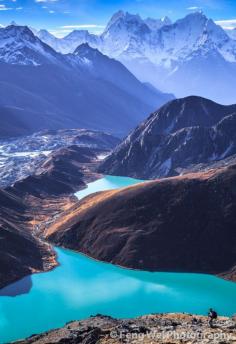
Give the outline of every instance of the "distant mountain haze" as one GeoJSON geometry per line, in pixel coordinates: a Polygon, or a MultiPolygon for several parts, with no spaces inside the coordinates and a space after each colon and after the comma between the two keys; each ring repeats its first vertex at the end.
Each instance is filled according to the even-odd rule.
{"type": "Polygon", "coordinates": [[[104,54],[120,61],[137,77],[142,81],[149,82],[162,91],[174,93],[178,97],[184,97],[190,95],[197,95],[208,98],[223,104],[235,103],[234,81],[236,74],[236,40],[235,30],[225,30],[199,11],[189,14],[184,18],[172,23],[168,17],[162,19],[142,18],[138,15],[134,15],[123,11],[119,11],[113,15],[104,31],[99,37],[79,31],[69,35],[73,37],[73,44],[67,44],[68,36],[59,40],[59,45],[54,43],[45,35],[42,39],[60,52],[73,51],[75,45],[86,41],[93,47],[97,48],[104,54]]]}

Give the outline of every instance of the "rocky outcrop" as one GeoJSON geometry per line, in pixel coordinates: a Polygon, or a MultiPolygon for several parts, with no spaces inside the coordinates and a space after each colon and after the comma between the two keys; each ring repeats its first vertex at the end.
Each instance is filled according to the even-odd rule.
{"type": "Polygon", "coordinates": [[[131,133],[100,166],[99,171],[108,174],[129,176],[142,179],[152,179],[178,175],[188,171],[192,171],[200,164],[210,165],[214,162],[221,161],[230,156],[236,153],[236,138],[234,129],[236,124],[236,105],[228,106],[219,105],[209,100],[199,97],[188,97],[181,99],[173,100],[154,113],[131,133]]]}
{"type": "MultiPolygon", "coordinates": [[[[236,165],[225,168],[218,169],[203,173],[189,174],[184,176],[152,181],[121,189],[99,193],[89,196],[66,212],[48,228],[47,237],[51,242],[86,254],[97,259],[130,268],[153,271],[192,272],[218,274],[231,270],[236,264],[236,238],[235,234],[236,222],[236,165]]],[[[235,279],[235,274],[231,274],[231,279],[235,279]]]]}
{"type": "Polygon", "coordinates": [[[74,321],[66,324],[63,328],[57,329],[38,335],[34,335],[27,339],[16,342],[19,344],[31,344],[35,343],[40,344],[58,343],[73,344],[77,343],[86,344],[117,344],[122,343],[169,344],[167,343],[178,344],[182,343],[195,344],[210,343],[221,344],[225,343],[232,344],[236,342],[236,324],[234,318],[220,317],[215,323],[213,328],[210,328],[206,317],[184,314],[161,314],[157,315],[148,315],[133,319],[116,319],[99,315],[82,321],[74,321]]]}

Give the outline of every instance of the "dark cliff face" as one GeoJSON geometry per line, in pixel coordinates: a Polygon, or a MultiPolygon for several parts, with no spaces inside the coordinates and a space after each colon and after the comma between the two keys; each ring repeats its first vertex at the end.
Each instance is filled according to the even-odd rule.
{"type": "Polygon", "coordinates": [[[127,267],[153,271],[169,271],[196,272],[218,274],[231,269],[236,263],[236,237],[235,233],[236,223],[236,165],[230,167],[209,172],[204,174],[200,173],[143,183],[138,185],[118,190],[101,193],[88,197],[62,216],[58,221],[48,229],[47,238],[53,242],[68,248],[80,251],[94,258],[127,267]]]}
{"type": "Polygon", "coordinates": [[[194,165],[202,163],[209,164],[213,161],[221,160],[231,155],[236,153],[236,138],[234,129],[236,125],[236,105],[228,106],[223,106],[206,99],[198,97],[188,97],[170,102],[153,114],[130,134],[102,164],[98,170],[108,174],[119,175],[123,175],[145,179],[151,179],[178,175],[184,170],[191,170],[194,165]]]}
{"type": "Polygon", "coordinates": [[[54,256],[49,246],[38,239],[34,238],[27,225],[27,223],[30,219],[29,215],[27,215],[27,207],[24,201],[20,198],[9,192],[0,189],[0,289],[4,286],[20,278],[33,272],[41,271],[45,270],[47,265],[53,264],[54,256]]]}

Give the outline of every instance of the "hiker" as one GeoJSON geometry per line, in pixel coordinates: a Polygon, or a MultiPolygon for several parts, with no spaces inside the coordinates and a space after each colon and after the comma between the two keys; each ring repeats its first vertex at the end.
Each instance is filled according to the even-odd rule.
{"type": "Polygon", "coordinates": [[[214,311],[211,307],[208,313],[209,323],[209,325],[212,329],[213,325],[213,321],[217,319],[218,316],[216,311],[214,311]]]}

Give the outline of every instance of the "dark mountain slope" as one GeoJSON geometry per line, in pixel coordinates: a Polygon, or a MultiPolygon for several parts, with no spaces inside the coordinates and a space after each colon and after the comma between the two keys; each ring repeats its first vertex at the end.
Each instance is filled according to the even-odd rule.
{"type": "Polygon", "coordinates": [[[24,276],[34,272],[46,270],[55,265],[54,254],[51,250],[50,246],[38,239],[34,238],[27,228],[27,222],[30,218],[27,214],[27,206],[21,198],[16,196],[10,192],[0,190],[0,289],[7,284],[11,283],[24,276]]]}
{"type": "MultiPolygon", "coordinates": [[[[77,198],[70,194],[85,187],[86,182],[94,179],[96,175],[92,173],[93,165],[97,163],[96,154],[97,150],[84,147],[70,146],[72,147],[62,148],[50,154],[33,175],[19,181],[12,186],[0,191],[0,289],[5,286],[27,275],[41,271],[47,271],[57,264],[55,258],[55,254],[50,245],[39,239],[46,224],[50,222],[62,212],[76,202],[77,198]]],[[[1,290],[0,294],[5,292],[1,290]]]]}
{"type": "Polygon", "coordinates": [[[145,102],[153,104],[158,98],[159,105],[164,104],[170,100],[170,99],[174,99],[174,95],[160,92],[151,85],[142,83],[131,73],[128,70],[125,66],[116,60],[102,54],[99,50],[91,48],[88,44],[81,44],[75,51],[72,55],[68,55],[75,61],[79,58],[79,63],[86,61],[87,67],[91,74],[96,78],[101,79],[113,84],[117,87],[124,90],[128,93],[132,95],[141,99],[145,99],[145,102]]]}
{"type": "Polygon", "coordinates": [[[138,185],[113,191],[102,192],[88,197],[68,211],[49,228],[47,234],[48,239],[56,244],[85,253],[94,258],[127,267],[153,271],[169,271],[196,272],[218,274],[229,270],[236,265],[236,237],[235,233],[236,225],[236,165],[230,167],[209,172],[204,174],[200,173],[143,183],[138,185]]]}
{"type": "Polygon", "coordinates": [[[95,152],[88,148],[73,146],[62,148],[50,154],[49,156],[33,174],[23,179],[16,182],[13,187],[10,187],[9,190],[13,190],[16,194],[23,196],[32,195],[36,197],[42,197],[58,196],[72,193],[85,187],[84,175],[88,173],[88,164],[96,161],[97,159],[95,152]]]}
{"type": "Polygon", "coordinates": [[[132,132],[102,164],[99,171],[109,174],[130,176],[144,179],[160,177],[172,176],[180,174],[182,170],[191,170],[194,165],[202,163],[206,164],[214,161],[221,160],[231,155],[236,153],[236,138],[234,129],[236,126],[236,105],[227,106],[223,106],[206,99],[194,96],[171,101],[152,115],[132,132]]]}
{"type": "Polygon", "coordinates": [[[153,95],[153,103],[146,102],[145,98],[139,98],[133,95],[134,91],[129,93],[111,83],[77,71],[61,69],[56,66],[38,66],[40,67],[24,66],[0,65],[0,96],[1,118],[8,115],[8,132],[1,124],[0,135],[14,136],[22,127],[22,133],[31,133],[38,130],[45,129],[58,129],[80,127],[109,131],[121,135],[128,131],[142,119],[146,113],[151,111],[154,107],[160,105],[158,98],[155,103],[153,95]],[[16,130],[15,123],[16,119],[19,124],[16,130]]]}

